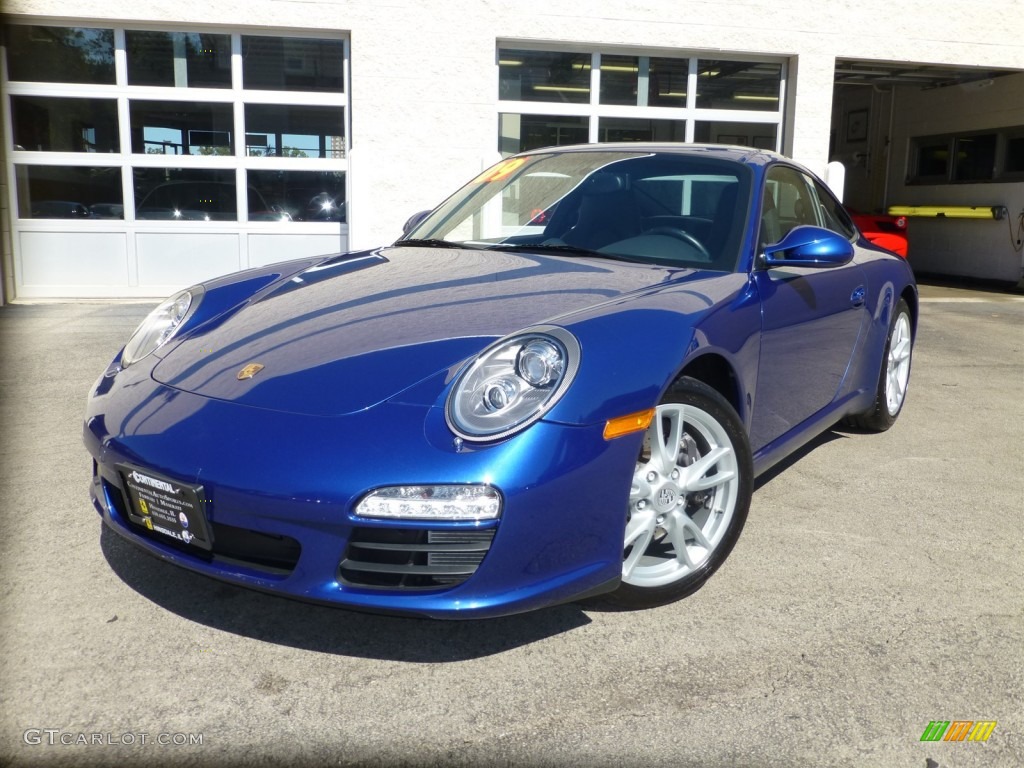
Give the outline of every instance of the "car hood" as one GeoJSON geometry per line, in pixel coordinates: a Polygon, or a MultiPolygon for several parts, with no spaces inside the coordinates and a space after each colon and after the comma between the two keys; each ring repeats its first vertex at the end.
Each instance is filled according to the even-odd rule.
{"type": "Polygon", "coordinates": [[[172,346],[153,370],[154,379],[173,388],[255,407],[315,415],[340,415],[368,408],[478,352],[491,341],[506,334],[670,280],[692,271],[590,258],[572,258],[509,252],[415,247],[395,247],[331,258],[267,287],[240,308],[197,328],[172,346]],[[254,363],[264,367],[251,378],[239,378],[243,368],[254,363]]]}

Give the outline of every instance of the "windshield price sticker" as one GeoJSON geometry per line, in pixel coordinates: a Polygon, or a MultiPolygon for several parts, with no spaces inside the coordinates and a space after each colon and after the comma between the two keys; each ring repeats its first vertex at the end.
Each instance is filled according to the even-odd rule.
{"type": "Polygon", "coordinates": [[[201,486],[188,485],[129,466],[121,465],[120,471],[130,502],[130,519],[152,531],[179,542],[206,550],[212,549],[212,539],[208,531],[203,503],[203,490],[201,486]]]}
{"type": "Polygon", "coordinates": [[[529,158],[512,158],[502,161],[480,174],[472,183],[492,182],[501,180],[507,177],[526,163],[529,158]]]}

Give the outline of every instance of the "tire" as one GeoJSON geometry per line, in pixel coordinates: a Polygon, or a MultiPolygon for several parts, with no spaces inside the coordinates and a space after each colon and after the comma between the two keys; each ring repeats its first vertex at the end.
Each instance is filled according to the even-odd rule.
{"type": "Polygon", "coordinates": [[[665,396],[649,428],[635,469],[624,536],[623,575],[621,586],[607,597],[610,602],[624,608],[647,608],[679,600],[698,590],[726,559],[738,538],[746,520],[753,489],[753,466],[747,433],[734,409],[718,392],[698,380],[683,377],[665,396]]]}
{"type": "Polygon", "coordinates": [[[887,430],[895,423],[905,402],[910,373],[913,343],[913,334],[910,310],[905,300],[900,299],[896,305],[890,325],[879,374],[874,403],[868,411],[848,418],[846,422],[851,426],[868,431],[879,432],[887,430]]]}

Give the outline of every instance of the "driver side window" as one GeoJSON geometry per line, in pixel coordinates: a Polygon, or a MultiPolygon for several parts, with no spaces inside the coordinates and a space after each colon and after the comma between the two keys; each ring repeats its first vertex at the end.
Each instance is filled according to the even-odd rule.
{"type": "Polygon", "coordinates": [[[820,207],[821,214],[824,221],[824,226],[833,231],[842,235],[848,239],[852,239],[856,234],[856,228],[851,218],[845,209],[828,190],[815,180],[814,187],[820,207]]]}
{"type": "Polygon", "coordinates": [[[761,216],[760,244],[762,248],[780,241],[795,227],[803,225],[822,226],[819,218],[817,201],[803,174],[793,168],[782,165],[776,165],[768,169],[761,216]]]}

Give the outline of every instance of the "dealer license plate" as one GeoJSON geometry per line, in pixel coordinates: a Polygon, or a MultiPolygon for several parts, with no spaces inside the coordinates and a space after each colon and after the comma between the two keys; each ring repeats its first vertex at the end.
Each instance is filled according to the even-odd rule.
{"type": "Polygon", "coordinates": [[[130,503],[129,515],[133,522],[144,526],[155,533],[188,545],[206,550],[212,550],[212,540],[206,518],[203,486],[185,484],[150,471],[127,465],[120,465],[119,469],[130,503]]]}

